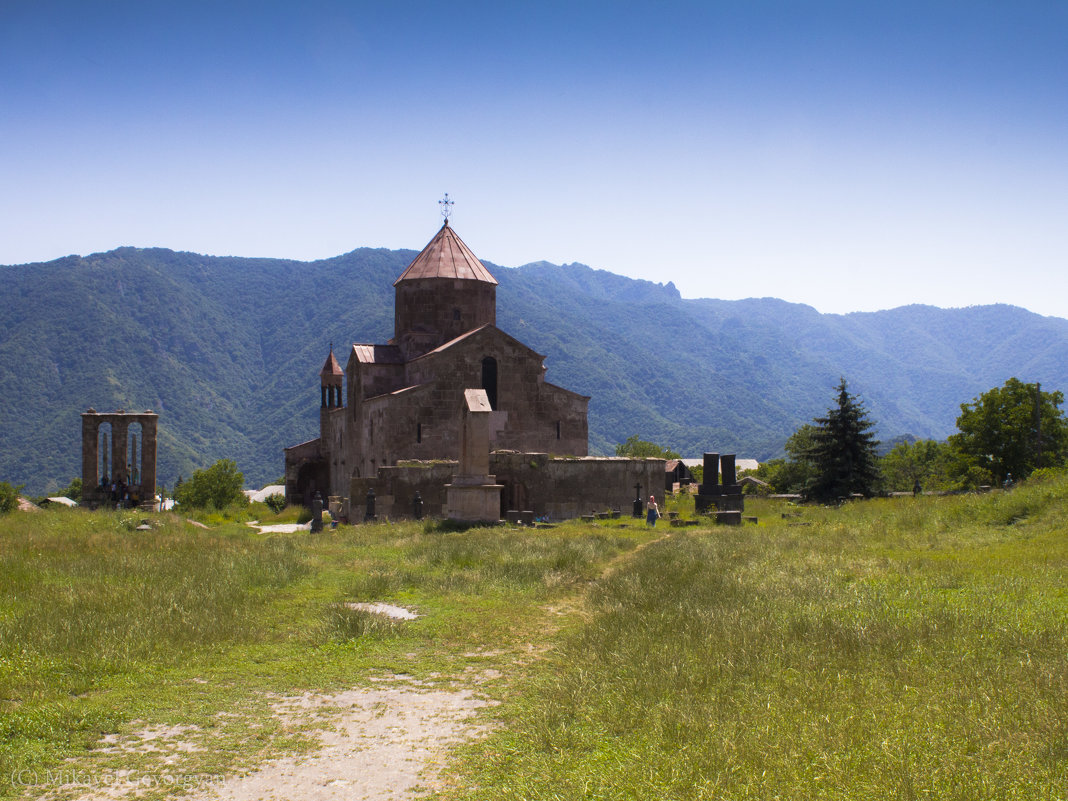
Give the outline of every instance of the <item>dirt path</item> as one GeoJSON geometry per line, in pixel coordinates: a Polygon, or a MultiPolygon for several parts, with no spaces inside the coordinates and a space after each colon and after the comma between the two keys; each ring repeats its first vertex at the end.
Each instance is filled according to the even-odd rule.
{"type": "Polygon", "coordinates": [[[418,790],[435,788],[437,771],[450,746],[479,733],[469,719],[479,709],[491,704],[471,691],[434,689],[407,684],[355,689],[331,696],[308,695],[282,700],[276,708],[281,716],[306,722],[322,720],[324,728],[319,732],[321,747],[310,755],[273,760],[250,775],[230,779],[192,797],[198,801],[221,799],[228,801],[289,801],[296,798],[305,801],[399,801],[413,798],[418,790]]]}
{"type": "MultiPolygon", "coordinates": [[[[231,779],[211,791],[192,796],[198,801],[286,801],[297,798],[312,801],[410,801],[426,791],[440,788],[440,771],[451,747],[486,732],[470,719],[480,709],[493,704],[470,689],[430,689],[413,682],[393,686],[355,689],[330,697],[309,695],[279,703],[279,714],[303,721],[320,716],[327,727],[321,734],[322,747],[311,755],[274,760],[248,776],[231,779]]],[[[672,536],[668,530],[658,537],[614,558],[602,570],[599,581],[607,578],[646,547],[672,536]]],[[[546,609],[549,614],[561,614],[560,604],[546,609]]],[[[576,597],[574,607],[582,606],[576,597]]]]}

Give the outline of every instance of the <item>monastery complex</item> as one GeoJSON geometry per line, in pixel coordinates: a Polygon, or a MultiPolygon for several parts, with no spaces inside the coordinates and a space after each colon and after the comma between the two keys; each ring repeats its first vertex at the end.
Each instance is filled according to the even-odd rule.
{"type": "Polygon", "coordinates": [[[428,515],[444,514],[444,488],[454,473],[464,445],[466,391],[484,390],[478,425],[488,427],[490,484],[500,488],[500,518],[509,510],[523,510],[554,518],[572,517],[598,510],[629,508],[636,494],[664,496],[664,461],[588,457],[587,397],[545,381],[545,357],[496,327],[496,280],[450,226],[447,214],[443,226],[395,281],[395,335],[385,344],[356,343],[347,348],[344,369],[331,347],[320,375],[320,437],[285,450],[286,500],[309,505],[315,493],[352,521],[367,513],[368,493],[378,500],[372,507],[376,516],[411,517],[417,495],[428,515]]]}

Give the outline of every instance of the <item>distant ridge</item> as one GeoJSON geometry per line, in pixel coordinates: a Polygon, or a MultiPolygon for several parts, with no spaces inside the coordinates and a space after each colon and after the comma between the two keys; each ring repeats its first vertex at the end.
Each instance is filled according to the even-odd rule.
{"type": "MultiPolygon", "coordinates": [[[[6,290],[0,314],[0,479],[25,484],[29,493],[43,493],[65,485],[80,471],[79,415],[86,407],[152,409],[161,413],[160,479],[168,484],[221,457],[236,459],[251,487],[277,480],[282,473],[282,447],[317,435],[318,373],[331,342],[384,341],[392,334],[394,282],[417,252],[361,248],[330,259],[306,262],[265,258],[213,257],[164,249],[123,247],[114,251],[1,268],[6,290]]],[[[536,262],[515,269],[486,264],[498,281],[498,326],[547,356],[548,380],[590,396],[590,449],[605,453],[634,433],[692,456],[712,448],[762,460],[779,454],[786,436],[830,405],[834,384],[843,375],[867,405],[883,439],[904,435],[943,437],[952,431],[960,405],[1011,376],[1068,391],[1068,321],[1002,305],[948,309],[920,306],[836,315],[772,298],[738,300],[682,299],[674,285],[639,281],[582,265],[536,262]]]]}

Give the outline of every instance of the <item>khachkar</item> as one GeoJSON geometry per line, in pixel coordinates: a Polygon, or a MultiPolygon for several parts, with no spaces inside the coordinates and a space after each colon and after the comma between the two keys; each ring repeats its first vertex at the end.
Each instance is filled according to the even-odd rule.
{"type": "Polygon", "coordinates": [[[138,505],[155,502],[156,492],[156,470],[158,415],[149,410],[141,413],[128,413],[121,410],[111,413],[99,413],[90,407],[82,416],[82,504],[92,507],[103,505],[138,505]]]}
{"type": "Polygon", "coordinates": [[[486,390],[469,388],[464,391],[465,403],[462,412],[462,438],[458,474],[452,477],[452,483],[446,485],[446,517],[452,520],[471,523],[494,523],[500,521],[500,506],[502,485],[497,484],[494,475],[488,473],[489,465],[489,428],[492,409],[486,390]]]}
{"type": "Polygon", "coordinates": [[[741,485],[737,483],[736,470],[736,454],[705,453],[703,457],[703,483],[698,486],[698,494],[695,498],[695,506],[698,513],[715,513],[717,522],[740,525],[744,504],[741,485]],[[722,483],[719,482],[722,471],[722,483]]]}

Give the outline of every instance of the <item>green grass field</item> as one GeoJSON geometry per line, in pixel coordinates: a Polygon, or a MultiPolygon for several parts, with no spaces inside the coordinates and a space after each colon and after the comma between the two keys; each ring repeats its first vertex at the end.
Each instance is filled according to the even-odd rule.
{"type": "Polygon", "coordinates": [[[835,509],[783,507],[767,500],[747,503],[759,525],[648,529],[628,521],[537,530],[489,529],[449,532],[418,524],[345,527],[320,534],[261,535],[235,522],[206,531],[163,515],[152,532],[135,531],[133,517],[62,510],[0,518],[0,798],[36,794],[10,777],[72,765],[123,766],[143,756],[101,754],[101,736],[154,724],[191,726],[210,748],[184,755],[184,771],[227,775],[271,756],[313,747],[306,731],[266,714],[276,695],[345,688],[390,671],[439,682],[490,666],[506,675],[488,691],[506,703],[483,713],[499,723],[489,737],[458,750],[446,799],[842,798],[1052,799],[1068,797],[1068,477],[1054,477],[990,495],[865,501],[835,509]],[[425,616],[402,624],[346,609],[343,601],[387,601],[415,608],[425,616]]]}

